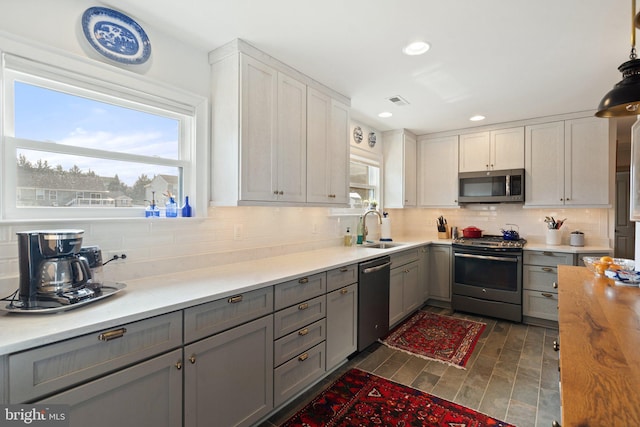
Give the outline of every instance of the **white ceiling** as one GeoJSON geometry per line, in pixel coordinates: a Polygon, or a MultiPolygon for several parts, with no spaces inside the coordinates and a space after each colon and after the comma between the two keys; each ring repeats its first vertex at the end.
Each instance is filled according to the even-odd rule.
{"type": "Polygon", "coordinates": [[[630,45],[631,2],[624,0],[173,0],[106,0],[111,6],[125,12],[141,23],[164,29],[175,37],[209,51],[236,38],[240,38],[305,74],[351,98],[353,118],[382,130],[405,128],[420,134],[578,111],[594,110],[603,96],[622,78],[616,68],[629,57],[630,45]],[[400,53],[403,45],[418,39],[428,41],[433,47],[422,57],[409,57],[400,53]],[[399,94],[411,104],[400,108],[385,99],[399,94]],[[483,114],[487,119],[479,124],[470,122],[469,116],[483,114]],[[381,111],[392,111],[393,118],[381,119],[376,116],[381,111]]]}

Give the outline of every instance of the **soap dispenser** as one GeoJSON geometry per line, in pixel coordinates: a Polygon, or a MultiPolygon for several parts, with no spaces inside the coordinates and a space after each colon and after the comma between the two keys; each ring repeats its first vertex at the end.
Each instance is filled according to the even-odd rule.
{"type": "Polygon", "coordinates": [[[346,227],[346,232],[344,236],[344,246],[350,247],[351,245],[352,247],[352,235],[350,229],[350,227],[346,227]]]}

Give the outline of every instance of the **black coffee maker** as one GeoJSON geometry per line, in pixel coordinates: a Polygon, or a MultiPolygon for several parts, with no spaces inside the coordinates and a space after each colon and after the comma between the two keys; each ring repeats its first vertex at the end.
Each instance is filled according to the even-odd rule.
{"type": "Polygon", "coordinates": [[[24,308],[33,308],[49,302],[55,302],[59,304],[72,304],[93,297],[94,291],[86,286],[92,276],[87,259],[79,255],[82,244],[84,230],[37,230],[36,231],[18,232],[19,268],[19,298],[24,308]]]}

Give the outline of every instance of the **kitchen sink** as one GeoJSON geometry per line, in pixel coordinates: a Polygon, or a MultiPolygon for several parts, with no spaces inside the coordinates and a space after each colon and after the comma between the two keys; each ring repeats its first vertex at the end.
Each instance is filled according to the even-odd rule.
{"type": "Polygon", "coordinates": [[[399,246],[401,246],[401,244],[397,244],[386,242],[380,242],[378,243],[364,244],[363,247],[366,248],[386,249],[393,248],[399,246]]]}

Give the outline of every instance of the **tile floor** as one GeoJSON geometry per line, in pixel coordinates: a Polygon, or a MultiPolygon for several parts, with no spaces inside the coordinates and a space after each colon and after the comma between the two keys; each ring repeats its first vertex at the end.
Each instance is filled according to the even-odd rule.
{"type": "Polygon", "coordinates": [[[550,427],[554,420],[560,420],[560,400],[558,380],[558,354],[552,348],[553,341],[557,339],[557,330],[520,324],[461,313],[453,313],[449,310],[425,306],[425,310],[485,322],[487,326],[464,370],[449,366],[439,362],[426,360],[376,344],[360,353],[325,379],[264,422],[260,427],[271,427],[280,425],[347,370],[355,367],[438,396],[506,421],[520,427],[550,427]]]}

